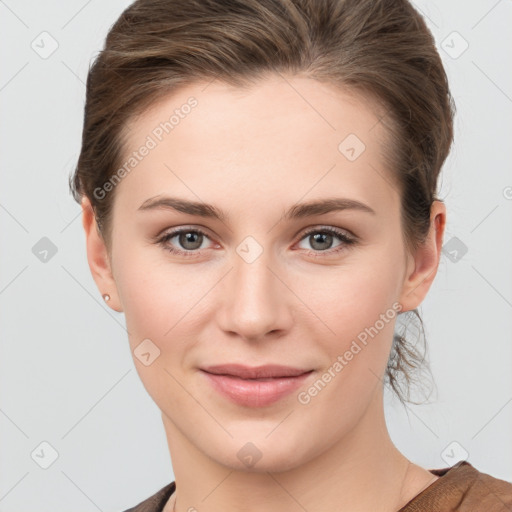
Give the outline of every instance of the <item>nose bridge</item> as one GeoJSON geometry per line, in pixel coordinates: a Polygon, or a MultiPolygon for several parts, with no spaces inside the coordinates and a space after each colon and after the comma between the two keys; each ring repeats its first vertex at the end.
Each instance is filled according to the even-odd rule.
{"type": "Polygon", "coordinates": [[[257,338],[264,335],[270,331],[286,328],[289,317],[287,313],[286,294],[283,289],[284,285],[274,274],[275,263],[271,249],[264,248],[255,238],[248,236],[236,247],[236,254],[233,254],[233,270],[227,285],[225,307],[222,317],[224,330],[233,331],[246,338],[257,338]]]}
{"type": "Polygon", "coordinates": [[[269,269],[272,264],[270,254],[270,250],[261,250],[258,255],[256,247],[249,243],[243,242],[237,249],[237,254],[234,265],[234,285],[235,287],[234,294],[245,300],[253,298],[258,299],[263,298],[270,294],[270,288],[273,288],[272,282],[275,278],[269,269]]]}

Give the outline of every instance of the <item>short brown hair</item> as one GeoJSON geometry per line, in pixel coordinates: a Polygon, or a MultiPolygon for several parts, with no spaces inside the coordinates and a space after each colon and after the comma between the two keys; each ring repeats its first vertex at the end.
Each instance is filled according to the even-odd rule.
{"type": "MultiPolygon", "coordinates": [[[[380,119],[389,134],[388,146],[383,149],[390,175],[400,189],[403,233],[407,249],[414,250],[424,241],[430,226],[430,208],[436,197],[438,177],[452,143],[455,106],[449,90],[448,81],[432,35],[421,16],[407,0],[137,0],[126,9],[109,31],[104,47],[91,66],[88,76],[81,151],[74,175],[70,179],[70,190],[78,203],[84,194],[90,199],[98,225],[108,247],[111,240],[111,215],[116,189],[100,200],[93,192],[104,185],[120,166],[123,159],[126,130],[129,122],[157,101],[182,86],[201,80],[215,78],[236,86],[246,86],[266,74],[286,72],[333,84],[348,91],[358,92],[382,105],[385,115],[380,119]]],[[[390,385],[402,402],[409,399],[410,370],[421,367],[424,358],[402,335],[395,335],[386,373],[390,385]]],[[[420,315],[414,310],[415,314],[423,327],[420,315]]]]}

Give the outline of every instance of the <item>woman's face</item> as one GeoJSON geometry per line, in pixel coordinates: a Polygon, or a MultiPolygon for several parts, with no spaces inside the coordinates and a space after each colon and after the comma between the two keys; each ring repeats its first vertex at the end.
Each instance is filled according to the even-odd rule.
{"type": "Polygon", "coordinates": [[[112,295],[111,306],[124,312],[136,368],[147,391],[160,408],[170,444],[184,443],[222,464],[232,468],[247,468],[256,461],[255,470],[285,470],[314,458],[345,438],[378,404],[398,311],[414,309],[422,300],[434,275],[421,286],[414,279],[415,260],[405,252],[401,229],[399,194],[381,157],[385,131],[370,103],[310,79],[269,77],[244,91],[218,82],[190,85],[165,99],[134,121],[128,134],[126,161],[134,157],[115,190],[112,239],[112,282],[98,284],[102,292],[112,295]],[[247,393],[230,377],[210,378],[204,368],[227,363],[249,366],[281,365],[311,372],[300,378],[276,379],[269,383],[246,382],[247,393]],[[167,198],[187,207],[188,212],[153,202],[167,198]],[[228,386],[228,395],[218,390],[222,382],[228,386]],[[329,200],[328,206],[304,207],[329,200]]]}

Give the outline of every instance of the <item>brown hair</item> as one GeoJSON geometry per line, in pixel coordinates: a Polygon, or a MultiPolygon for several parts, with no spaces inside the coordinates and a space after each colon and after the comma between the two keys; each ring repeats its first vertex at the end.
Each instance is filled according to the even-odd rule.
{"type": "MultiPolygon", "coordinates": [[[[384,108],[381,120],[389,137],[383,151],[390,174],[400,190],[403,234],[407,249],[413,251],[424,241],[430,226],[430,207],[436,196],[438,176],[452,144],[455,106],[449,90],[447,78],[433,38],[423,19],[407,0],[137,0],[126,9],[109,31],[104,48],[95,59],[88,75],[81,154],[69,185],[75,200],[80,202],[83,194],[90,199],[99,228],[107,247],[111,246],[111,217],[115,188],[104,197],[99,198],[94,193],[108,182],[122,163],[128,126],[133,119],[166,95],[187,84],[215,78],[239,87],[247,86],[268,73],[289,73],[327,82],[374,100],[384,108]]],[[[408,344],[403,335],[395,334],[386,374],[390,385],[402,402],[409,399],[410,370],[421,368],[424,359],[413,345],[408,344]]],[[[412,310],[423,326],[418,311],[412,310]]]]}

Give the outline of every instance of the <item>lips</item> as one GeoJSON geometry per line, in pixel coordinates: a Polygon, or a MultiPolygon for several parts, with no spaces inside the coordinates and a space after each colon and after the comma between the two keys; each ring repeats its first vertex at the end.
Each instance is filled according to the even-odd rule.
{"type": "Polygon", "coordinates": [[[298,376],[310,371],[312,369],[303,369],[278,365],[266,365],[255,367],[250,367],[238,364],[226,364],[224,365],[217,365],[204,368],[202,370],[212,374],[221,375],[228,375],[241,378],[242,379],[266,379],[271,378],[294,377],[298,376]]]}
{"type": "Polygon", "coordinates": [[[201,369],[201,373],[205,376],[209,384],[224,397],[239,405],[249,407],[262,407],[271,405],[298,389],[315,371],[276,365],[268,365],[257,367],[251,367],[231,364],[225,365],[213,366],[201,369]]]}

